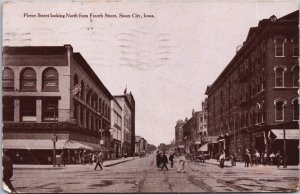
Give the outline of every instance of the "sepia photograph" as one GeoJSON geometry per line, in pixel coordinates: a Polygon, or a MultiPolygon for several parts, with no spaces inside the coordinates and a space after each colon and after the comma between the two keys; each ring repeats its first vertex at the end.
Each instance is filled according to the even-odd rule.
{"type": "Polygon", "coordinates": [[[295,0],[141,0],[115,0],[13,1],[2,2],[2,139],[2,193],[150,193],[154,192],[171,193],[188,193],[297,192],[299,188],[299,2],[295,0]]]}

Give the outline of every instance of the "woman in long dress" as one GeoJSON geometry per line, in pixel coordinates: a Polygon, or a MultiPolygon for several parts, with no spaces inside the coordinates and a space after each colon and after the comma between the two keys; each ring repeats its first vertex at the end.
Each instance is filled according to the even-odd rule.
{"type": "Polygon", "coordinates": [[[185,167],[186,163],[185,165],[186,161],[186,158],[184,154],[180,155],[178,158],[178,162],[177,173],[185,172],[186,166],[185,167]]]}

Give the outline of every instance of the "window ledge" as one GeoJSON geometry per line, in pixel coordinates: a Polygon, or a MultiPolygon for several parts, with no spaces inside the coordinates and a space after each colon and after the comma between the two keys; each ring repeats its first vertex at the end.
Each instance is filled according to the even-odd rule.
{"type": "Polygon", "coordinates": [[[284,122],[284,120],[275,120],[275,122],[284,122]]]}
{"type": "Polygon", "coordinates": [[[274,56],[277,58],[284,58],[286,56],[274,56]]]}
{"type": "Polygon", "coordinates": [[[298,89],[298,87],[273,87],[273,89],[298,89]]]}

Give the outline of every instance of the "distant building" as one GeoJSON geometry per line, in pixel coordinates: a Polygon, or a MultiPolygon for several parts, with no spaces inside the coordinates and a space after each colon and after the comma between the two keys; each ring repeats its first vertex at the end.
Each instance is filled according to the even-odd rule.
{"type": "Polygon", "coordinates": [[[175,127],[175,145],[178,147],[182,146],[180,147],[184,148],[184,140],[183,131],[183,127],[185,123],[183,120],[178,120],[175,127]]]}
{"type": "Polygon", "coordinates": [[[125,90],[124,95],[122,95],[114,96],[114,97],[121,107],[123,111],[122,116],[122,136],[121,140],[122,148],[122,154],[132,155],[134,154],[135,146],[135,101],[133,96],[131,92],[128,94],[125,90]]]}
{"type": "Polygon", "coordinates": [[[80,53],[74,53],[71,45],[63,45],[65,46],[11,47],[7,46],[3,48],[3,121],[3,147],[8,149],[10,155],[15,163],[52,163],[53,159],[53,140],[56,144],[57,154],[60,154],[64,150],[67,162],[78,162],[78,158],[82,155],[83,150],[102,150],[107,158],[111,143],[109,129],[111,125],[110,117],[111,101],[113,97],[85,60],[80,53]],[[103,145],[100,145],[100,140],[102,140],[103,145]]]}
{"type": "Polygon", "coordinates": [[[138,136],[135,136],[135,155],[142,155],[148,153],[148,144],[147,140],[142,137],[138,136]]]}
{"type": "Polygon", "coordinates": [[[123,112],[122,108],[119,104],[114,98],[111,102],[111,118],[112,118],[111,122],[112,136],[113,140],[112,144],[113,150],[114,158],[117,158],[122,157],[121,147],[122,137],[122,112],[123,112]]]}
{"type": "Polygon", "coordinates": [[[206,93],[208,96],[208,134],[211,136],[219,136],[218,142],[219,152],[224,152],[228,155],[236,153],[240,160],[247,149],[253,152],[256,150],[261,153],[266,152],[269,154],[280,150],[283,155],[283,129],[286,128],[287,150],[287,163],[298,164],[299,158],[299,96],[297,92],[299,89],[299,66],[298,62],[299,52],[299,27],[299,11],[297,11],[278,19],[274,16],[260,21],[257,27],[250,28],[247,38],[232,60],[214,82],[207,89],[206,93]]]}

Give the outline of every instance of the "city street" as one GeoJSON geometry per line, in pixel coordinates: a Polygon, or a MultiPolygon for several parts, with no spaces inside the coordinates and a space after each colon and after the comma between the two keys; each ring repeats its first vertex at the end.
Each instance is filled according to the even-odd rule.
{"type": "Polygon", "coordinates": [[[50,192],[54,193],[61,192],[159,192],[245,192],[249,191],[254,192],[280,192],[295,191],[298,184],[299,176],[299,172],[296,167],[283,170],[273,166],[256,166],[249,168],[245,168],[240,164],[234,167],[229,166],[229,161],[226,167],[222,169],[218,167],[216,163],[208,161],[205,163],[187,161],[187,173],[177,173],[175,168],[172,168],[167,171],[160,171],[156,166],[155,155],[150,155],[147,157],[139,158],[105,168],[101,170],[94,171],[94,165],[71,165],[61,168],[42,167],[34,168],[27,167],[14,169],[13,183],[18,192],[31,192],[46,193],[50,192]]]}

